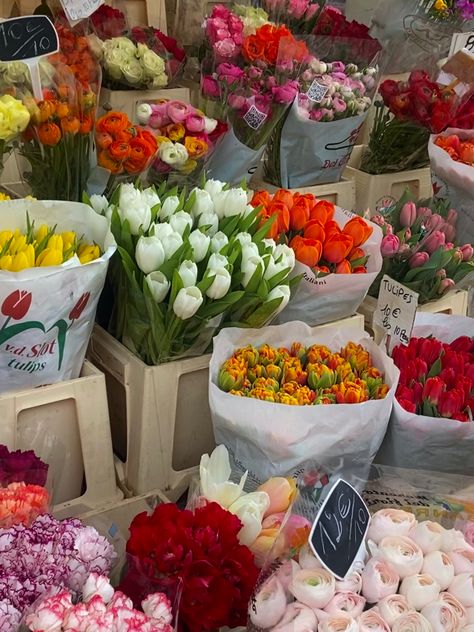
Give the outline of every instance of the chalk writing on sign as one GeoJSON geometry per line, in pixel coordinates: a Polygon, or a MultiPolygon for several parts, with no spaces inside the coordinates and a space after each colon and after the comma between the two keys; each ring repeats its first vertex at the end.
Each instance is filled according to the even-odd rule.
{"type": "Polygon", "coordinates": [[[59,48],[58,35],[50,19],[46,16],[39,16],[24,16],[7,20],[0,23],[0,60],[5,62],[30,60],[57,52],[59,48]]]}

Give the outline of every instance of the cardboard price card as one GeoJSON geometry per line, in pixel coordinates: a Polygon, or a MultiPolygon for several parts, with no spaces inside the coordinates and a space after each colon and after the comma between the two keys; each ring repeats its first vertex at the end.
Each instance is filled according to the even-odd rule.
{"type": "Polygon", "coordinates": [[[104,0],[60,0],[70,22],[76,22],[80,20],[85,19],[92,15],[104,2],[104,0]]]}
{"type": "Polygon", "coordinates": [[[418,294],[390,277],[384,274],[380,286],[379,295],[376,308],[374,315],[374,326],[380,327],[391,337],[392,341],[397,341],[404,345],[408,345],[413,327],[418,303],[418,294]]]}

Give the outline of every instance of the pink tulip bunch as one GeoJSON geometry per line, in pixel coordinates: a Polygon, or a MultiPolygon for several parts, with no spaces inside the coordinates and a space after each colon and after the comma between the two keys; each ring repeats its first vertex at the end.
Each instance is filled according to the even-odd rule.
{"type": "Polygon", "coordinates": [[[456,244],[456,231],[457,211],[450,207],[449,201],[440,199],[417,201],[412,199],[406,194],[394,205],[383,209],[371,219],[381,227],[384,235],[381,245],[381,252],[384,260],[381,272],[369,290],[371,296],[377,297],[382,276],[386,274],[419,293],[419,302],[423,303],[438,298],[451,289],[465,277],[474,270],[474,249],[472,244],[456,244]]]}

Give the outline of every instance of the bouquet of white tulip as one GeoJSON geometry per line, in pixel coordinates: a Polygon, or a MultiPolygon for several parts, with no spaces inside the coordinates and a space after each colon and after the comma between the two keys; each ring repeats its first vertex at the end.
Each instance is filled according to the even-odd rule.
{"type": "Polygon", "coordinates": [[[109,201],[94,195],[89,202],[96,210],[110,217],[112,232],[117,242],[121,265],[113,275],[115,299],[114,335],[147,363],[153,365],[186,356],[199,355],[205,352],[218,328],[225,326],[260,327],[272,320],[288,303],[292,286],[300,279],[288,280],[296,260],[292,249],[265,238],[273,219],[263,223],[258,210],[248,204],[247,192],[241,188],[228,188],[223,182],[208,180],[201,189],[197,188],[187,194],[186,190],[168,189],[165,182],[159,189],[150,188],[142,191],[131,184],[122,184],[109,201]]]}

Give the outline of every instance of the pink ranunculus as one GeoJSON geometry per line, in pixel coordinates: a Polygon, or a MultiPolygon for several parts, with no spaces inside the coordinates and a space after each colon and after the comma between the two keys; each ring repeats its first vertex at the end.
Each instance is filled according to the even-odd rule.
{"type": "Polygon", "coordinates": [[[246,104],[246,99],[245,97],[241,95],[231,94],[228,98],[228,105],[233,109],[237,110],[241,110],[245,108],[246,104]]]}
{"type": "Polygon", "coordinates": [[[152,128],[153,129],[159,129],[164,125],[163,120],[163,118],[161,114],[157,113],[156,114],[152,113],[148,121],[148,126],[152,128]]]}
{"type": "Polygon", "coordinates": [[[309,0],[290,0],[287,10],[288,14],[292,17],[296,19],[301,19],[307,10],[309,5],[309,0]]]}
{"type": "Polygon", "coordinates": [[[228,28],[224,26],[224,28],[217,29],[215,36],[215,42],[227,39],[232,38],[232,36],[228,28]]]}
{"type": "Polygon", "coordinates": [[[332,107],[336,113],[343,113],[347,109],[347,105],[346,103],[342,98],[338,97],[333,97],[332,102],[332,107]]]}
{"type": "Polygon", "coordinates": [[[382,239],[381,246],[381,252],[382,256],[387,257],[392,257],[398,253],[400,246],[400,241],[398,236],[392,234],[388,234],[382,239]]]}
{"type": "Polygon", "coordinates": [[[294,64],[293,60],[289,59],[282,59],[277,61],[276,67],[276,71],[279,73],[288,73],[288,74],[292,73],[294,68],[294,64]]]}
{"type": "Polygon", "coordinates": [[[355,619],[361,615],[364,609],[366,602],[365,598],[353,592],[338,592],[324,608],[325,612],[332,615],[347,615],[355,619]]]}
{"type": "Polygon", "coordinates": [[[231,85],[241,80],[244,76],[244,71],[236,65],[227,63],[223,63],[218,66],[216,70],[219,80],[224,81],[229,85],[231,85]]]}
{"type": "Polygon", "coordinates": [[[185,125],[188,131],[194,133],[198,133],[203,131],[205,127],[205,117],[199,113],[195,112],[196,113],[189,114],[185,120],[185,125]]]}
{"type": "Polygon", "coordinates": [[[367,599],[368,603],[375,604],[381,600],[391,595],[396,594],[400,578],[396,571],[391,567],[390,563],[384,560],[380,560],[372,557],[362,572],[362,594],[367,599]]]}
{"type": "Polygon", "coordinates": [[[222,4],[218,4],[214,6],[211,14],[211,18],[219,18],[223,20],[227,20],[232,12],[224,5],[222,4]]]}
{"type": "Polygon", "coordinates": [[[262,69],[256,66],[250,66],[247,71],[247,76],[251,79],[256,80],[261,78],[262,74],[262,69]]]}
{"type": "Polygon", "coordinates": [[[231,59],[235,57],[239,52],[238,47],[232,38],[228,38],[223,40],[216,42],[213,47],[216,54],[218,58],[225,59],[231,59]]]}
{"type": "Polygon", "coordinates": [[[190,109],[188,105],[181,101],[169,101],[167,104],[167,113],[173,123],[184,123],[184,122],[190,113],[190,109]]]}
{"type": "Polygon", "coordinates": [[[314,121],[316,122],[320,121],[323,117],[323,110],[311,110],[313,111],[309,112],[309,118],[314,121]]]}
{"type": "Polygon", "coordinates": [[[266,81],[266,86],[268,90],[270,90],[278,86],[276,78],[273,76],[269,76],[266,81]]]}
{"type": "Polygon", "coordinates": [[[331,73],[338,73],[336,72],[344,73],[345,69],[345,65],[344,63],[339,61],[336,61],[331,63],[331,73]]]}
{"type": "Polygon", "coordinates": [[[299,86],[297,81],[289,81],[282,86],[276,87],[272,89],[272,93],[276,102],[283,104],[287,104],[292,103],[298,93],[299,86]]]}
{"type": "Polygon", "coordinates": [[[219,98],[220,94],[219,84],[212,76],[208,75],[202,77],[201,84],[201,88],[204,96],[212,98],[219,98]]]}

